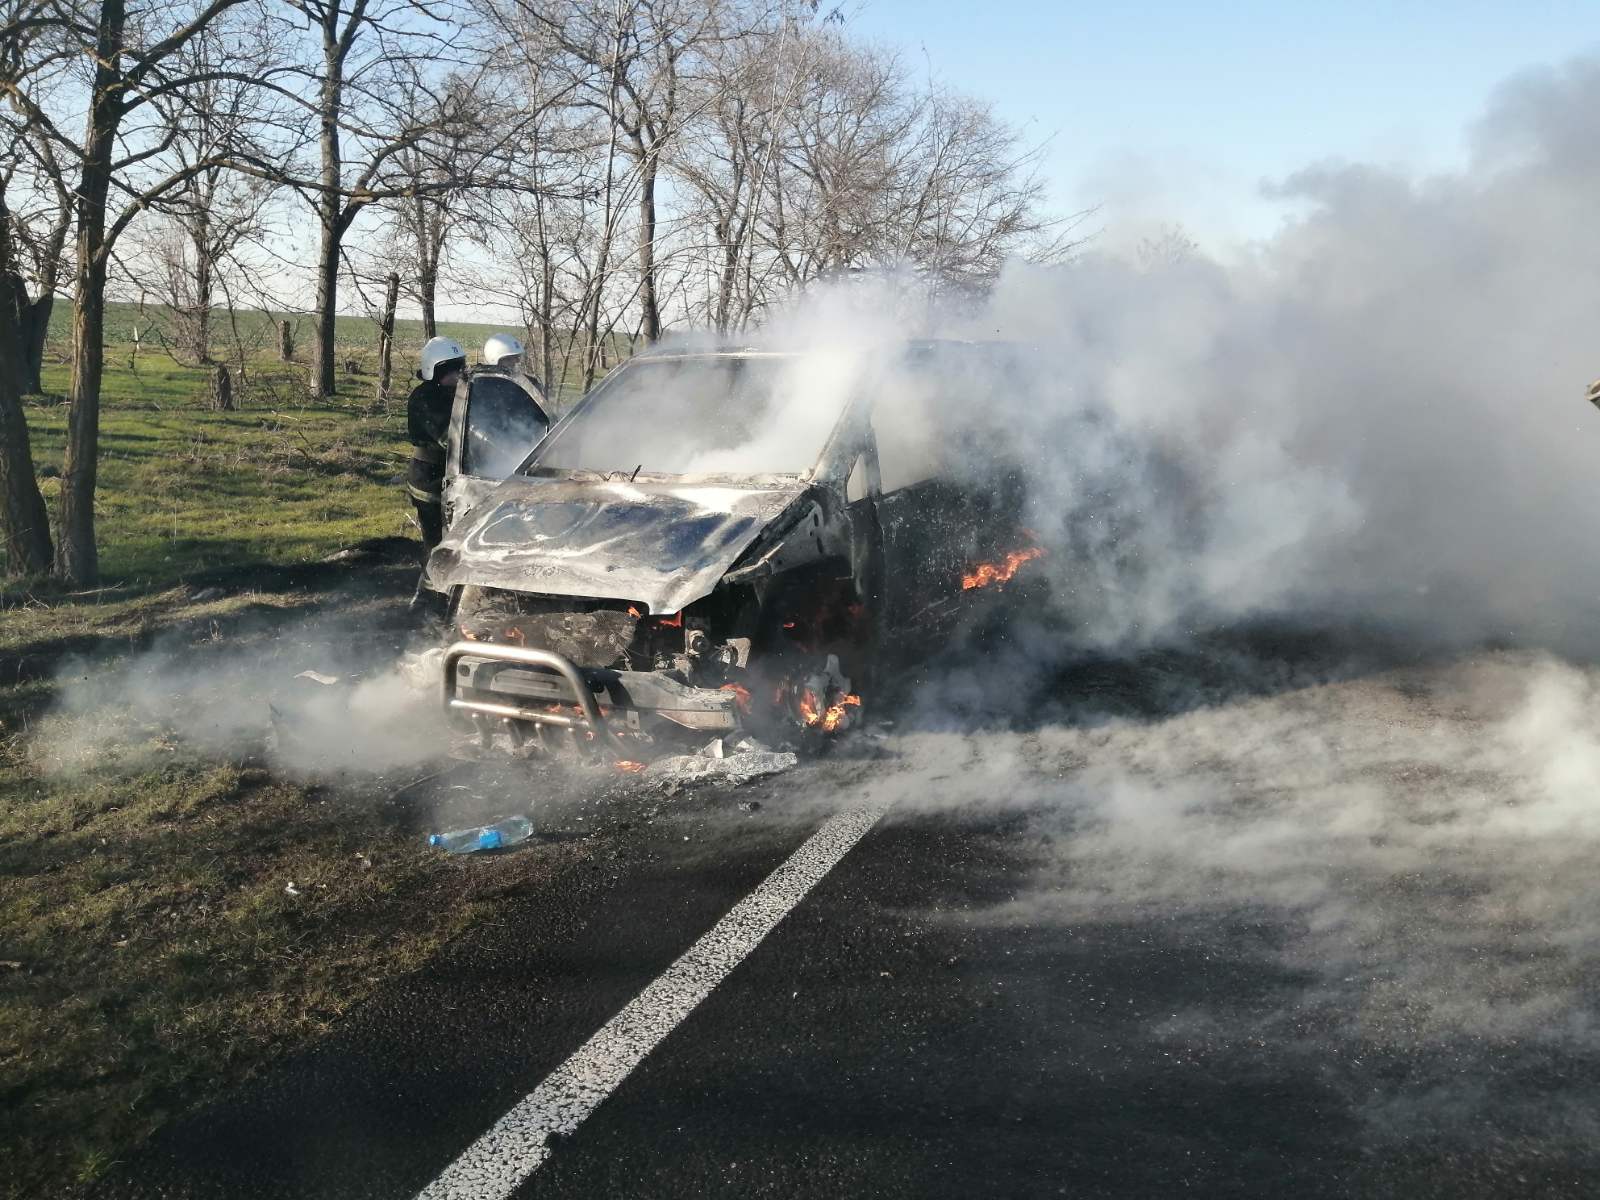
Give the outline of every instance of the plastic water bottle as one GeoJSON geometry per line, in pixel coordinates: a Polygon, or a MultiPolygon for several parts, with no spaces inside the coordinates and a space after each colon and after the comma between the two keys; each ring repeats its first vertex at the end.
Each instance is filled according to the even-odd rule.
{"type": "Polygon", "coordinates": [[[533,824],[527,817],[517,816],[504,819],[491,825],[428,835],[428,844],[451,853],[468,853],[512,846],[529,838],[533,831],[533,824]]]}

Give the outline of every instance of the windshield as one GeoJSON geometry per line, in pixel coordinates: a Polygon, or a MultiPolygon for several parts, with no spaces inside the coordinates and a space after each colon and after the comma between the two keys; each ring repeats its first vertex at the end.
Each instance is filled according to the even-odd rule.
{"type": "Polygon", "coordinates": [[[808,385],[808,372],[798,369],[799,359],[778,356],[764,357],[705,356],[636,361],[604,382],[562,428],[553,434],[529,469],[668,474],[801,474],[813,468],[844,405],[844,396],[808,385]]]}

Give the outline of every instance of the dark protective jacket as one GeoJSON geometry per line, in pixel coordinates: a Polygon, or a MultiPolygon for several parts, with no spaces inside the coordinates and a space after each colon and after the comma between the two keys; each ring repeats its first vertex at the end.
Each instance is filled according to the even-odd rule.
{"type": "Polygon", "coordinates": [[[445,444],[453,400],[453,391],[434,381],[422,381],[414,388],[408,400],[408,437],[415,447],[408,475],[408,491],[419,503],[440,503],[445,461],[445,444]]]}

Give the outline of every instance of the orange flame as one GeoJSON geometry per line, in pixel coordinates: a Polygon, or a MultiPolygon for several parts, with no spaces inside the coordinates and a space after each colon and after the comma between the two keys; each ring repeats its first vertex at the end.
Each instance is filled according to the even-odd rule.
{"type": "Polygon", "coordinates": [[[815,693],[808,689],[801,693],[798,704],[802,720],[808,726],[816,725],[821,719],[819,709],[820,705],[815,693]]]}
{"type": "Polygon", "coordinates": [[[503,635],[506,641],[522,646],[526,644],[526,637],[524,631],[519,627],[515,626],[511,626],[506,628],[503,635]]]}
{"type": "Polygon", "coordinates": [[[629,605],[627,609],[628,615],[635,618],[643,616],[637,606],[629,605]]]}
{"type": "Polygon", "coordinates": [[[1044,555],[1045,551],[1037,546],[1008,553],[1003,562],[979,564],[972,572],[963,576],[962,583],[963,591],[993,585],[1002,585],[1010,581],[1024,564],[1044,555]]]}
{"type": "Polygon", "coordinates": [[[615,764],[618,770],[625,772],[632,773],[643,772],[646,768],[646,764],[640,762],[628,760],[618,760],[615,764]]]}
{"type": "Polygon", "coordinates": [[[862,704],[860,697],[852,694],[843,696],[837,703],[829,707],[822,717],[821,726],[825,732],[833,732],[840,728],[847,718],[847,709],[851,707],[858,707],[862,704]]]}
{"type": "Polygon", "coordinates": [[[683,624],[683,615],[681,611],[669,617],[664,617],[658,618],[659,623],[662,627],[675,628],[680,628],[683,624]]]}
{"type": "Polygon", "coordinates": [[[733,692],[735,697],[735,703],[741,712],[748,713],[752,707],[753,695],[750,690],[736,683],[723,684],[720,690],[725,690],[733,692]]]}
{"type": "Polygon", "coordinates": [[[825,732],[835,732],[847,721],[849,708],[861,706],[862,701],[858,695],[844,695],[835,703],[822,710],[816,694],[808,689],[800,693],[799,706],[801,718],[805,725],[819,727],[825,732]]]}

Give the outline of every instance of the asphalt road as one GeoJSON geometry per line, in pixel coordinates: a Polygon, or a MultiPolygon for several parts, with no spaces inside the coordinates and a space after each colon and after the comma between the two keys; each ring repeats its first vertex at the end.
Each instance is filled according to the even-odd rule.
{"type": "Polygon", "coordinates": [[[346,1019],[325,1040],[163,1132],[98,1187],[101,1197],[413,1197],[454,1177],[463,1194],[490,1196],[1236,1196],[1587,1196],[1600,1194],[1599,898],[1592,882],[1600,747],[1586,727],[1590,672],[1537,657],[1488,654],[1403,667],[1308,671],[1288,662],[1156,664],[1156,683],[1087,671],[1067,691],[1084,699],[987,733],[952,724],[947,707],[926,705],[783,776],[736,789],[574,788],[541,805],[543,838],[513,853],[564,856],[565,868],[509,896],[495,919],[346,1019]],[[532,1112],[537,1145],[481,1140],[509,1114],[532,1112]]]}

